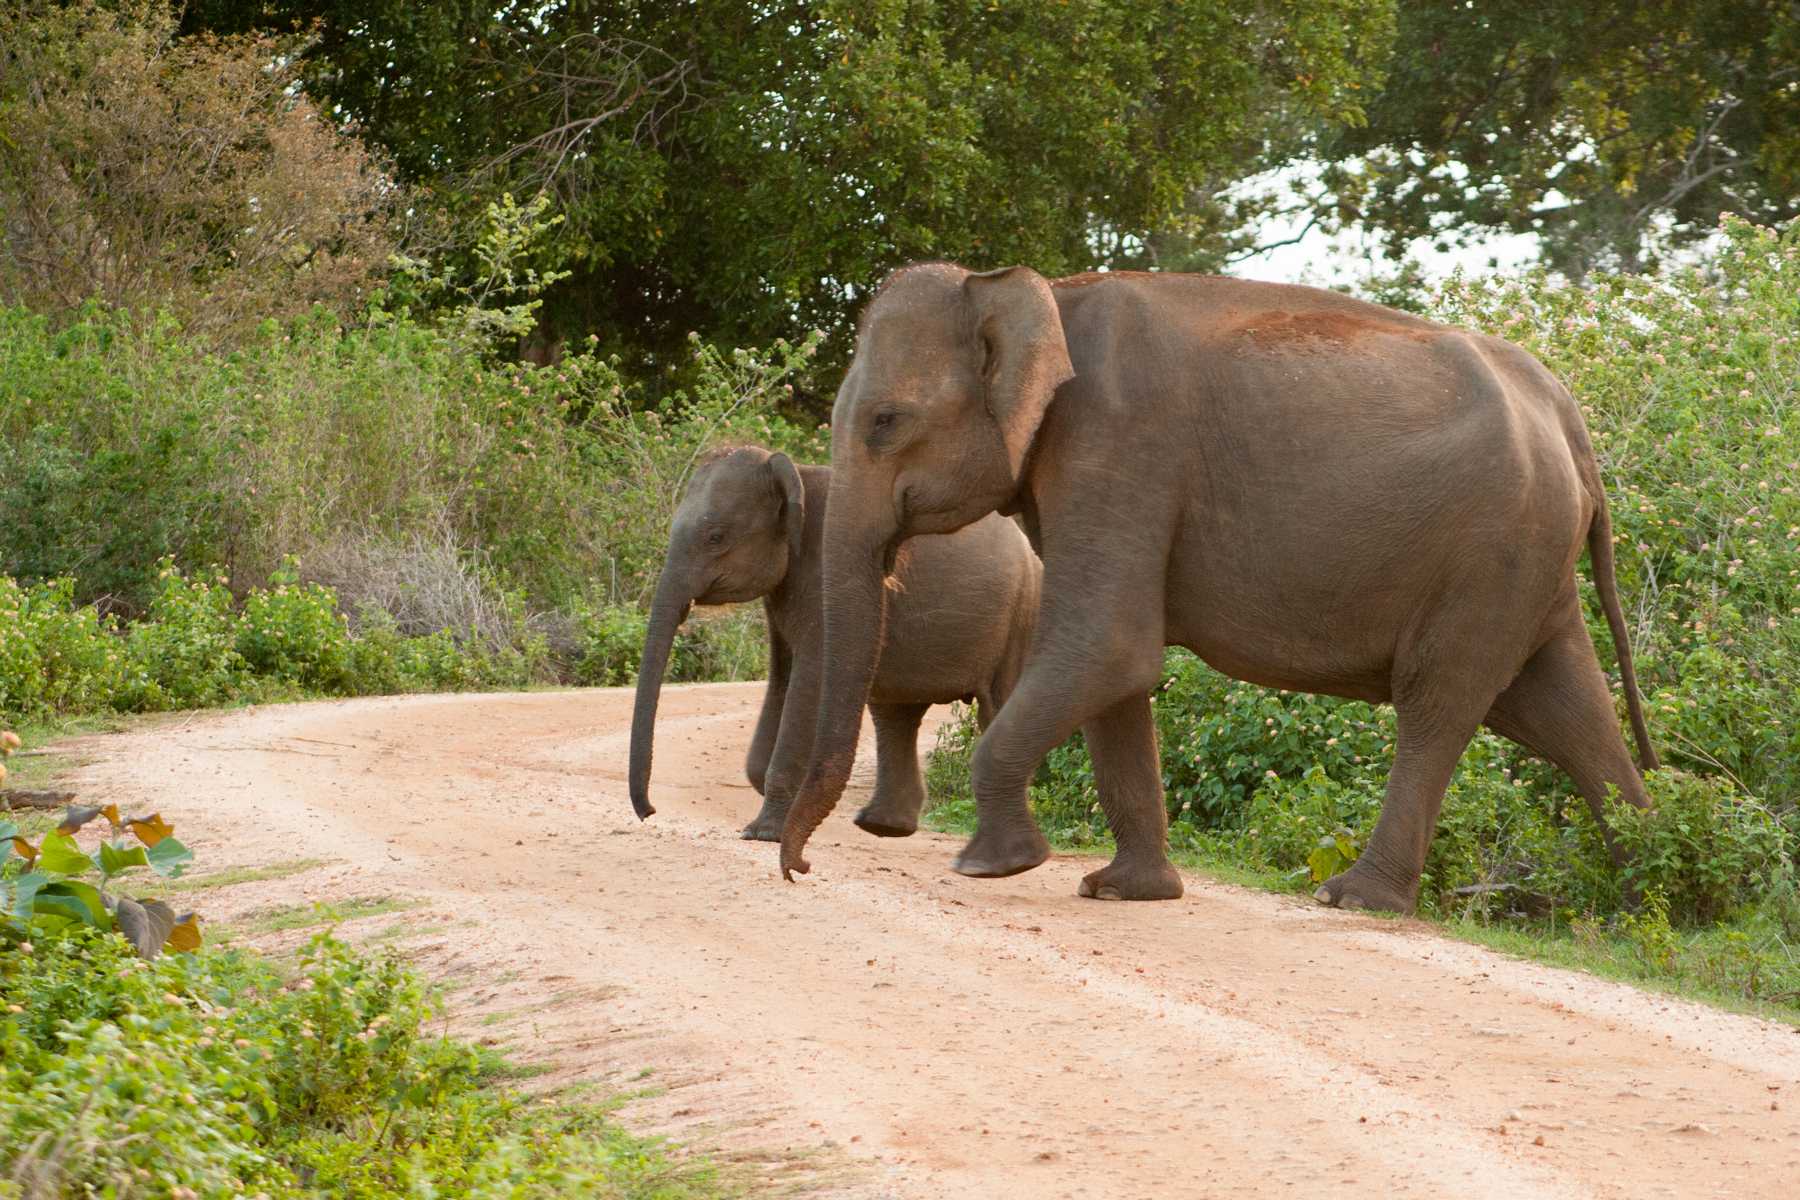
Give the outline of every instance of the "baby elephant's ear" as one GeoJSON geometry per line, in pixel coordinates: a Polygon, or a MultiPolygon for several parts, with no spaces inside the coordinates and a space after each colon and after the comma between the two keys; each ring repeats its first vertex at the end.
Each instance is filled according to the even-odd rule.
{"type": "Polygon", "coordinates": [[[800,558],[805,525],[805,500],[803,487],[796,466],[786,454],[777,452],[770,457],[767,464],[773,475],[776,487],[782,499],[782,517],[790,554],[790,563],[800,558]]]}

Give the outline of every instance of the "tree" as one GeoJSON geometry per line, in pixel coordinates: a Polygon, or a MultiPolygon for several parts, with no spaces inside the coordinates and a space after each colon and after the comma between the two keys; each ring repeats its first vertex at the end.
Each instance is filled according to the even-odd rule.
{"type": "Polygon", "coordinates": [[[561,244],[573,274],[552,292],[545,317],[562,335],[592,332],[652,360],[670,358],[689,329],[720,341],[758,342],[817,326],[842,333],[861,298],[895,264],[948,256],[983,266],[1024,260],[1049,273],[1143,262],[1151,234],[1191,223],[1182,208],[1196,181],[1233,176],[1263,155],[1271,122],[1296,115],[1353,120],[1389,31],[1390,6],[1341,0],[1014,0],[900,0],[742,3],[737,0],[555,0],[526,7],[489,1],[419,6],[407,0],[266,0],[261,8],[197,0],[186,13],[190,28],[312,26],[307,85],[378,142],[408,180],[427,188],[451,211],[471,211],[501,191],[553,193],[566,220],[561,244]]]}
{"type": "Polygon", "coordinates": [[[1577,279],[1595,265],[1641,271],[1666,248],[1710,234],[1722,212],[1774,224],[1800,214],[1800,7],[1788,0],[1523,0],[1504,5],[1402,0],[1386,84],[1367,106],[1367,125],[1321,125],[1315,154],[1329,164],[1311,201],[1332,223],[1365,223],[1383,232],[1396,252],[1417,236],[1470,241],[1498,231],[1539,233],[1548,264],[1577,279]]]}
{"type": "Polygon", "coordinates": [[[291,88],[295,77],[267,37],[174,36],[175,22],[166,3],[128,4],[115,11],[93,4],[34,3],[0,15],[0,300],[50,312],[94,297],[114,306],[173,310],[194,328],[226,329],[322,304],[354,312],[389,265],[395,186],[359,144],[291,88]]]}

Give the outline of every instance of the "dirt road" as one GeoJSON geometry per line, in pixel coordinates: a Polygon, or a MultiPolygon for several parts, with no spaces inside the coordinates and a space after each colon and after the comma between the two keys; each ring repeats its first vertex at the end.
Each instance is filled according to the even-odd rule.
{"type": "Polygon", "coordinates": [[[623,1111],[626,1122],[693,1142],[782,1184],[850,1197],[1233,1197],[1279,1195],[1538,1197],[1757,1196],[1790,1186],[1800,1168],[1800,1033],[1451,943],[1418,924],[1382,921],[1192,879],[1182,902],[1134,906],[1076,899],[1076,881],[1092,862],[1063,858],[1009,881],[964,880],[947,870],[954,842],[931,834],[879,842],[849,825],[853,795],[811,843],[814,874],[791,886],[778,879],[774,847],[735,837],[758,801],[740,772],[761,685],[667,688],[652,791],[659,813],[640,826],[624,787],[630,694],[622,691],[384,699],[263,708],[85,742],[84,799],[162,808],[209,869],[322,858],[326,864],[280,879],[200,893],[208,913],[229,918],[304,899],[399,898],[417,907],[356,922],[354,932],[391,936],[455,988],[458,1028],[554,1066],[545,1083],[595,1080],[610,1089],[654,1089],[623,1111]]]}

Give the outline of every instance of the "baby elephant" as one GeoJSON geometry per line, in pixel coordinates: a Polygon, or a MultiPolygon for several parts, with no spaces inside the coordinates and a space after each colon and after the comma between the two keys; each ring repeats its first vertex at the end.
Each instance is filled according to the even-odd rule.
{"type": "MultiPolygon", "coordinates": [[[[743,831],[743,838],[778,842],[789,805],[811,762],[821,675],[823,534],[830,468],[796,465],[784,454],[747,446],[718,453],[698,466],[675,515],[667,558],[656,590],[639,672],[630,749],[629,784],[633,807],[641,819],[655,811],[648,798],[654,719],[673,636],[693,605],[764,600],[770,643],[769,681],[747,761],[748,780],[765,797],[761,810],[743,831]]],[[[904,544],[894,564],[885,643],[867,700],[877,735],[877,784],[870,802],[854,820],[878,836],[905,836],[915,832],[926,796],[917,758],[917,730],[931,704],[974,699],[984,728],[1015,685],[1038,609],[1041,567],[1023,532],[1008,518],[991,515],[952,534],[915,537],[904,544]]]]}

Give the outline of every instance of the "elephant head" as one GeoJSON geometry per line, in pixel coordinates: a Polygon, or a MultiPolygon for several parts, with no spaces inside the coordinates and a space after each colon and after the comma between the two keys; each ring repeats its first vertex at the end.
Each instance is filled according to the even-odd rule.
{"type": "Polygon", "coordinates": [[[634,809],[641,820],[655,812],[648,798],[654,725],[662,681],[675,633],[693,605],[738,603],[763,597],[780,587],[800,553],[805,525],[804,489],[797,469],[789,457],[751,446],[718,453],[697,467],[677,509],[672,526],[668,552],[653,599],[638,677],[630,745],[629,788],[634,809]]]}
{"type": "Polygon", "coordinates": [[[831,479],[824,534],[824,675],[812,766],[786,820],[781,859],[784,876],[807,871],[803,845],[840,797],[852,764],[861,716],[879,656],[885,620],[886,587],[901,541],[912,535],[950,532],[1012,504],[1025,482],[1035,437],[1058,387],[1073,377],[1058,308],[1047,280],[1023,266],[978,274],[950,264],[925,264],[902,269],[888,278],[864,313],[853,361],[834,403],[831,479]]]}

